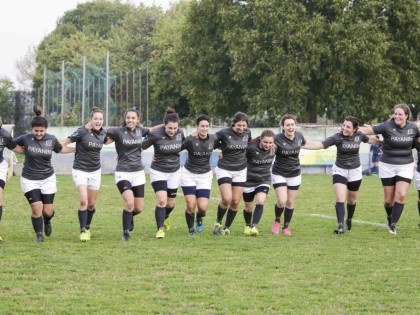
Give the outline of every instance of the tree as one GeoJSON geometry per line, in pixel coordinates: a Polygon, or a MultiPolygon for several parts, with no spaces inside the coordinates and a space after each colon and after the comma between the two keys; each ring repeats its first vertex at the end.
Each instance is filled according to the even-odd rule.
{"type": "Polygon", "coordinates": [[[181,117],[192,116],[187,98],[182,91],[185,77],[181,71],[176,71],[181,67],[177,67],[176,53],[181,42],[182,29],[187,18],[190,3],[189,0],[184,0],[177,3],[172,6],[157,23],[153,34],[152,43],[154,49],[151,56],[150,67],[151,71],[150,74],[151,98],[154,105],[151,109],[151,115],[155,122],[160,121],[165,110],[169,106],[174,107],[181,117]]]}
{"type": "Polygon", "coordinates": [[[235,4],[220,0],[203,0],[201,1],[192,1],[182,31],[180,43],[175,48],[175,63],[176,71],[183,76],[183,94],[187,96],[193,114],[206,113],[224,118],[231,117],[237,110],[247,111],[249,104],[242,99],[243,92],[241,84],[233,78],[231,71],[232,61],[229,55],[229,45],[224,38],[224,24],[220,11],[235,4]]]}
{"type": "Polygon", "coordinates": [[[0,80],[0,111],[2,119],[2,123],[7,124],[13,123],[13,117],[14,109],[12,95],[14,89],[13,82],[9,79],[5,77],[1,77],[0,80]]]}
{"type": "Polygon", "coordinates": [[[17,80],[22,90],[28,91],[32,90],[33,82],[36,70],[36,61],[37,49],[33,46],[29,46],[25,54],[21,59],[16,62],[17,76],[17,80]]]}

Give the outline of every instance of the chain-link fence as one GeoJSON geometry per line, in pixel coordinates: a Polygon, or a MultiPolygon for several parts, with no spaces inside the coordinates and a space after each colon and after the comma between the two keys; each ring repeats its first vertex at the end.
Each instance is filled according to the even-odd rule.
{"type": "Polygon", "coordinates": [[[48,120],[51,126],[77,126],[85,124],[89,119],[90,112],[93,107],[99,107],[105,114],[104,124],[108,126],[121,125],[122,117],[126,109],[136,106],[140,110],[142,123],[147,125],[149,100],[148,77],[148,67],[125,71],[111,72],[107,61],[100,65],[91,64],[85,59],[80,66],[73,66],[67,65],[63,61],[60,72],[44,69],[43,85],[33,92],[34,103],[43,108],[43,114],[48,120]]]}

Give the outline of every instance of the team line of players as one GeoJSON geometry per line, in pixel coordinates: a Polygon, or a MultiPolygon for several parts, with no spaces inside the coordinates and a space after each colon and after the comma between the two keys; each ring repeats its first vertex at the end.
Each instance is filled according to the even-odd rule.
{"type": "MultiPolygon", "coordinates": [[[[221,198],[217,210],[217,218],[213,228],[213,235],[230,235],[230,228],[238,211],[240,200],[244,200],[245,234],[255,236],[259,234],[257,226],[262,216],[266,197],[272,183],[276,195],[275,218],[272,227],[272,234],[291,235],[290,225],[293,215],[295,202],[302,179],[299,158],[300,148],[314,150],[325,149],[331,146],[337,146],[336,161],[332,168],[338,226],[333,233],[341,234],[352,230],[352,219],[355,212],[357,195],[362,179],[362,168],[360,163],[359,150],[361,142],[374,144],[382,143],[377,139],[366,135],[381,134],[383,138],[383,150],[379,170],[384,192],[384,202],[390,234],[396,234],[396,225],[402,213],[408,189],[414,174],[412,148],[420,149],[418,141],[420,133],[415,123],[409,121],[410,109],[406,104],[397,104],[391,119],[373,126],[359,126],[356,118],[352,116],[345,117],[341,131],[322,141],[307,141],[297,129],[295,116],[287,114],[280,119],[281,133],[275,134],[270,130],[264,130],[258,138],[252,140],[246,113],[238,112],[232,117],[231,126],[210,135],[210,118],[206,115],[200,115],[196,120],[197,130],[186,138],[179,126],[179,117],[173,109],[168,109],[162,124],[151,128],[144,128],[139,125],[141,114],[134,108],[126,110],[123,126],[103,129],[104,115],[98,107],[92,110],[89,123],[73,132],[69,137],[60,141],[54,136],[47,133],[48,123],[39,110],[35,110],[36,115],[31,122],[32,132],[20,136],[13,140],[5,129],[0,128],[0,217],[1,221],[3,193],[7,176],[7,164],[3,157],[3,149],[7,147],[17,153],[26,154],[21,180],[21,188],[31,207],[32,213],[31,219],[37,243],[44,242],[44,234],[49,237],[52,232],[51,220],[54,215],[53,203],[56,190],[56,178],[51,163],[52,152],[61,153],[75,153],[72,171],[72,177],[79,194],[80,202],[78,212],[80,227],[80,241],[85,242],[91,239],[91,225],[101,181],[100,151],[103,145],[114,142],[118,157],[115,173],[115,181],[124,202],[124,208],[122,213],[123,241],[130,241],[130,233],[134,228],[134,217],[144,209],[144,187],[146,179],[141,158],[141,151],[153,146],[154,155],[150,171],[150,180],[156,196],[155,216],[157,229],[156,238],[161,239],[165,237],[165,231],[170,229],[170,214],[174,208],[178,187],[181,186],[186,202],[185,217],[190,237],[203,231],[204,221],[208,207],[213,175],[210,165],[210,158],[214,149],[220,149],[221,153],[215,170],[221,198]],[[184,167],[180,168],[180,152],[185,149],[189,153],[184,167]],[[75,142],[75,147],[67,146],[75,142]]],[[[415,178],[420,200],[420,167],[417,166],[415,178]]]]}

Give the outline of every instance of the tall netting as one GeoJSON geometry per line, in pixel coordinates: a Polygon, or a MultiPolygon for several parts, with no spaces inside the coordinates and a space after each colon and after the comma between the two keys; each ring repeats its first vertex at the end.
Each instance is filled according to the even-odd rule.
{"type": "MultiPolygon", "coordinates": [[[[107,87],[107,79],[106,62],[100,65],[96,65],[86,62],[85,66],[81,65],[77,67],[63,64],[60,71],[52,71],[45,68],[44,75],[44,85],[35,91],[35,102],[43,107],[44,116],[48,119],[51,126],[80,126],[88,121],[91,109],[95,106],[101,108],[105,115],[105,122],[110,126],[120,125],[123,114],[127,108],[135,106],[139,109],[143,118],[147,117],[146,107],[147,99],[147,72],[140,69],[127,71],[120,71],[117,75],[109,70],[107,87]]],[[[141,122],[147,124],[144,118],[141,122]]]]}

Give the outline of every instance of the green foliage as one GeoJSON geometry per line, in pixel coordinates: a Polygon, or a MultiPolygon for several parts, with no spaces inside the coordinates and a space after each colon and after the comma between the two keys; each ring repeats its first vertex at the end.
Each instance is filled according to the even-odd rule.
{"type": "Polygon", "coordinates": [[[229,118],[238,110],[247,111],[247,103],[242,100],[242,85],[232,77],[231,69],[232,63],[229,54],[229,45],[224,38],[225,27],[220,13],[224,8],[229,8],[233,5],[223,1],[202,0],[204,1],[192,1],[182,31],[179,44],[176,48],[175,56],[177,72],[182,74],[183,78],[182,92],[188,97],[193,114],[207,112],[211,115],[229,118]]]}
{"type": "Polygon", "coordinates": [[[0,78],[0,116],[2,119],[2,123],[5,124],[9,124],[13,123],[14,105],[13,100],[13,96],[12,92],[14,89],[13,82],[7,78],[0,78]]]}
{"type": "MultiPolygon", "coordinates": [[[[114,73],[143,70],[149,64],[151,101],[150,120],[158,120],[167,106],[174,106],[181,116],[193,117],[201,113],[207,113],[216,118],[226,119],[239,110],[257,117],[267,116],[270,121],[287,112],[299,115],[301,121],[315,122],[318,116],[324,116],[337,122],[350,114],[358,116],[361,122],[386,119],[393,105],[403,102],[420,107],[420,2],[416,0],[399,1],[389,0],[356,1],[340,0],[258,0],[252,1],[186,0],[176,3],[166,13],[156,7],[136,6],[118,1],[99,0],[78,5],[76,9],[68,12],[59,20],[56,30],[45,38],[37,50],[37,68],[34,87],[42,85],[43,66],[59,72],[62,60],[71,65],[80,65],[84,55],[93,65],[104,62],[106,50],[110,51],[111,69],[114,73]]],[[[122,83],[114,89],[124,88],[122,83]]],[[[122,108],[128,104],[118,104],[122,108]]]]}
{"type": "Polygon", "coordinates": [[[185,75],[177,66],[176,52],[181,43],[182,28],[186,21],[189,10],[189,0],[182,0],[171,7],[162,17],[157,23],[152,39],[152,44],[154,48],[150,62],[150,67],[151,71],[150,75],[151,97],[153,105],[151,112],[154,121],[161,121],[161,117],[168,106],[172,106],[176,109],[178,113],[183,113],[187,116],[193,116],[189,107],[189,102],[182,91],[182,87],[185,81],[185,75]]]}

